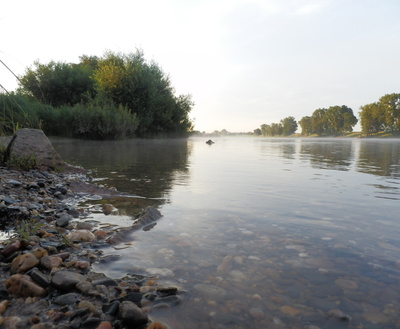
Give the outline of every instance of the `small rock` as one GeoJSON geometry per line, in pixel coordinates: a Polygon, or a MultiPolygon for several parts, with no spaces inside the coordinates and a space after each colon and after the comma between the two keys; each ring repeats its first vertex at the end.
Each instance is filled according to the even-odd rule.
{"type": "Polygon", "coordinates": [[[86,280],[84,276],[78,273],[69,271],[59,271],[55,273],[51,279],[51,283],[57,288],[61,290],[67,291],[75,288],[76,285],[81,282],[86,280]]]}
{"type": "Polygon", "coordinates": [[[95,235],[91,232],[88,230],[77,230],[70,233],[66,236],[68,240],[75,242],[92,242],[97,240],[95,235]]]}
{"type": "Polygon", "coordinates": [[[43,257],[48,255],[48,254],[46,250],[47,249],[41,248],[43,247],[40,247],[36,248],[33,252],[33,254],[39,259],[41,259],[43,257]]]}
{"type": "Polygon", "coordinates": [[[66,293],[68,294],[61,295],[57,297],[53,300],[53,303],[63,306],[64,305],[68,305],[75,304],[78,300],[80,296],[79,294],[75,293],[66,293]]]}
{"type": "Polygon", "coordinates": [[[170,277],[174,276],[174,274],[172,270],[165,268],[148,268],[146,271],[151,275],[158,275],[166,277],[170,277]]]}
{"type": "Polygon", "coordinates": [[[79,303],[77,306],[78,309],[87,309],[91,312],[95,312],[96,310],[96,308],[94,304],[89,301],[85,300],[84,300],[80,302],[79,303]]]}
{"type": "Polygon", "coordinates": [[[249,310],[250,315],[255,319],[258,320],[264,319],[265,315],[263,311],[260,307],[251,307],[249,310]]]}
{"type": "Polygon", "coordinates": [[[46,287],[50,285],[50,281],[49,281],[48,277],[36,268],[33,268],[28,274],[31,276],[32,280],[36,282],[38,284],[43,287],[46,287]]]}
{"type": "Polygon", "coordinates": [[[357,282],[351,280],[345,279],[339,279],[335,280],[336,287],[337,286],[345,290],[354,290],[358,288],[358,286],[357,282]]]}
{"type": "Polygon", "coordinates": [[[51,269],[59,267],[62,263],[62,259],[60,257],[54,256],[43,256],[40,261],[40,265],[44,268],[50,271],[51,269]]]}
{"type": "Polygon", "coordinates": [[[297,309],[290,306],[283,306],[281,307],[280,308],[281,312],[287,315],[291,316],[295,316],[299,314],[300,314],[300,310],[297,309]]]}
{"type": "Polygon", "coordinates": [[[76,289],[83,294],[88,295],[94,288],[92,284],[90,282],[86,281],[82,281],[76,284],[76,289]]]}
{"type": "Polygon", "coordinates": [[[34,282],[32,280],[28,275],[18,274],[14,274],[7,279],[5,283],[6,288],[9,293],[21,297],[43,297],[47,295],[46,290],[34,282]]]}
{"type": "Polygon", "coordinates": [[[1,251],[1,255],[5,257],[7,257],[9,256],[21,248],[21,244],[20,240],[17,240],[9,244],[1,251]]]}
{"type": "Polygon", "coordinates": [[[167,329],[167,327],[163,324],[159,322],[154,322],[150,324],[146,329],[167,329]]]}
{"type": "Polygon", "coordinates": [[[8,185],[12,185],[16,187],[18,187],[22,185],[23,184],[19,181],[11,179],[12,180],[8,180],[7,183],[8,185]]]}
{"type": "Polygon", "coordinates": [[[9,302],[8,300],[4,300],[0,302],[0,315],[2,315],[5,311],[7,308],[9,302]]]}
{"type": "Polygon", "coordinates": [[[114,316],[118,313],[119,309],[120,303],[119,301],[115,301],[110,304],[103,304],[102,309],[102,311],[105,313],[103,314],[114,316]]]}
{"type": "Polygon", "coordinates": [[[128,301],[124,301],[120,304],[118,316],[124,324],[130,327],[134,327],[140,325],[146,324],[148,322],[148,318],[144,311],[135,304],[132,302],[128,301]]]}
{"type": "Polygon", "coordinates": [[[21,255],[18,256],[12,261],[10,270],[11,274],[20,273],[24,273],[29,270],[38,265],[39,261],[34,254],[30,253],[25,254],[21,255]]]}
{"type": "Polygon", "coordinates": [[[161,297],[173,295],[176,295],[177,293],[178,288],[174,287],[160,287],[155,290],[158,292],[161,297]]]}
{"type": "Polygon", "coordinates": [[[118,209],[117,209],[111,204],[103,204],[102,206],[103,212],[105,215],[116,214],[118,213],[118,209]]]}
{"type": "Polygon", "coordinates": [[[71,215],[67,214],[63,214],[58,218],[56,220],[56,225],[60,227],[64,227],[68,226],[69,222],[74,218],[71,215]]]}
{"type": "Polygon", "coordinates": [[[111,323],[107,321],[103,321],[101,322],[100,322],[96,329],[111,329],[113,328],[111,323]]]}
{"type": "Polygon", "coordinates": [[[5,317],[4,320],[4,324],[3,322],[4,328],[9,329],[15,329],[20,322],[22,321],[21,318],[20,318],[16,316],[12,316],[8,317],[5,317]]]}
{"type": "Polygon", "coordinates": [[[76,229],[80,229],[78,230],[84,229],[89,230],[93,229],[93,225],[87,222],[78,222],[76,226],[76,229]]]}

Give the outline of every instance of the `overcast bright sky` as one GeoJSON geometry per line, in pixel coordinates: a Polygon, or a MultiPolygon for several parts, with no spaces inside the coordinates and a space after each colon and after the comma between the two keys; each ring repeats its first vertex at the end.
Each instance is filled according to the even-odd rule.
{"type": "MultiPolygon", "coordinates": [[[[232,132],[251,131],[263,124],[277,122],[288,116],[294,116],[298,120],[317,109],[337,105],[349,105],[358,118],[359,106],[377,101],[384,94],[400,92],[400,0],[139,0],[115,0],[111,1],[73,0],[65,1],[43,0],[4,0],[0,7],[0,59],[19,76],[38,59],[42,64],[51,61],[78,62],[81,55],[103,55],[106,50],[128,53],[141,48],[148,60],[155,60],[170,77],[177,94],[192,94],[195,106],[190,116],[195,119],[195,129],[208,132],[225,129],[232,132]]],[[[10,91],[17,87],[16,79],[0,64],[0,84],[10,91]]]]}

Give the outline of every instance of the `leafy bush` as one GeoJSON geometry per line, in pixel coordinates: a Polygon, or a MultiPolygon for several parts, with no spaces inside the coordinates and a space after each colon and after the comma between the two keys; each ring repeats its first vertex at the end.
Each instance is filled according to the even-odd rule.
{"type": "Polygon", "coordinates": [[[133,136],[139,123],[136,114],[125,107],[116,105],[109,100],[105,100],[97,98],[88,100],[86,104],[78,104],[71,106],[54,107],[49,105],[42,104],[30,97],[25,95],[15,94],[8,95],[0,94],[0,135],[12,135],[18,128],[31,128],[42,129],[47,135],[54,136],[60,136],[93,139],[117,139],[125,137],[133,136]]]}

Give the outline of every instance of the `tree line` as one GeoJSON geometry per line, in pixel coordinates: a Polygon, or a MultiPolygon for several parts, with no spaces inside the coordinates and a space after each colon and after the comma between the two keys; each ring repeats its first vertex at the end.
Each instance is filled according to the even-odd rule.
{"type": "Polygon", "coordinates": [[[193,123],[188,116],[194,104],[191,95],[176,95],[168,75],[164,73],[156,62],[146,60],[142,51],[138,50],[134,53],[123,54],[108,51],[102,57],[82,55],[79,59],[79,63],[50,62],[45,65],[36,60],[32,67],[27,68],[25,73],[19,77],[19,87],[16,92],[1,94],[0,107],[4,119],[0,120],[0,129],[5,132],[16,127],[42,128],[46,134],[99,139],[105,139],[132,136],[146,137],[159,136],[175,137],[186,136],[193,129],[193,123]]]}
{"type": "MultiPolygon", "coordinates": [[[[315,110],[311,116],[304,116],[298,123],[301,128],[301,135],[306,136],[312,135],[323,136],[339,136],[353,131],[353,127],[358,123],[358,119],[354,115],[352,109],[345,105],[339,106],[338,105],[327,108],[320,108],[315,110]]],[[[362,133],[366,136],[380,132],[389,132],[395,135],[400,134],[400,93],[385,94],[377,102],[361,106],[359,114],[362,133]]],[[[271,137],[276,136],[288,136],[296,132],[298,126],[294,117],[290,116],[281,120],[280,123],[263,124],[252,132],[256,135],[259,135],[271,137]]]]}
{"type": "Polygon", "coordinates": [[[377,102],[361,106],[359,114],[360,114],[360,121],[362,129],[363,134],[367,136],[377,132],[386,131],[396,134],[400,134],[400,93],[394,93],[390,94],[387,94],[381,97],[377,102]]]}
{"type": "Polygon", "coordinates": [[[271,137],[278,136],[288,136],[292,134],[297,130],[298,126],[296,121],[294,117],[290,116],[281,120],[280,123],[273,123],[269,125],[267,124],[263,124],[258,128],[254,130],[254,135],[259,135],[271,137]]]}

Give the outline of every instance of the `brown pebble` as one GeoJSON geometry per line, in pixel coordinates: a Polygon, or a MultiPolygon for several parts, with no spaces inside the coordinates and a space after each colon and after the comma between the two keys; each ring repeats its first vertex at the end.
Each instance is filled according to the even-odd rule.
{"type": "Polygon", "coordinates": [[[40,318],[36,315],[34,315],[30,320],[31,323],[36,324],[40,322],[40,318]]]}
{"type": "Polygon", "coordinates": [[[0,315],[2,315],[5,311],[6,310],[9,303],[9,301],[8,300],[4,300],[0,302],[0,315]]]}
{"type": "Polygon", "coordinates": [[[97,327],[96,329],[111,329],[113,328],[111,323],[107,321],[102,321],[97,327]]]}
{"type": "Polygon", "coordinates": [[[95,312],[96,310],[96,308],[94,304],[89,301],[84,300],[80,302],[79,303],[77,307],[79,309],[87,309],[91,312],[95,312]]]}
{"type": "Polygon", "coordinates": [[[146,329],[167,329],[167,327],[163,324],[159,322],[154,322],[150,324],[146,329]]]}
{"type": "Polygon", "coordinates": [[[75,265],[73,266],[76,268],[81,269],[85,269],[89,267],[89,263],[85,261],[76,261],[75,265]]]}
{"type": "Polygon", "coordinates": [[[50,271],[51,269],[59,267],[62,263],[62,258],[55,256],[43,256],[40,261],[40,265],[44,268],[50,271]]]}
{"type": "Polygon", "coordinates": [[[9,244],[1,251],[1,255],[5,257],[7,257],[11,255],[13,253],[21,248],[21,244],[20,240],[17,240],[9,244]]]}
{"type": "Polygon", "coordinates": [[[47,251],[44,248],[40,247],[38,248],[36,248],[33,252],[35,256],[39,259],[41,259],[43,257],[48,255],[47,251]]]}
{"type": "Polygon", "coordinates": [[[21,323],[21,318],[20,318],[16,316],[11,316],[9,317],[4,317],[4,322],[3,324],[6,329],[11,328],[16,328],[17,325],[20,321],[21,323]]]}
{"type": "Polygon", "coordinates": [[[101,240],[106,238],[108,234],[108,233],[102,230],[98,230],[94,232],[94,234],[98,240],[101,240]]]}
{"type": "Polygon", "coordinates": [[[19,255],[12,261],[10,270],[11,274],[20,273],[24,273],[29,270],[38,265],[39,261],[35,255],[31,253],[20,255],[19,255]]]}
{"type": "Polygon", "coordinates": [[[18,274],[14,274],[7,279],[5,283],[5,286],[8,292],[15,295],[19,297],[30,297],[32,296],[43,297],[47,295],[47,293],[45,289],[33,282],[31,278],[27,275],[18,274]]]}

